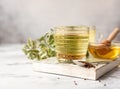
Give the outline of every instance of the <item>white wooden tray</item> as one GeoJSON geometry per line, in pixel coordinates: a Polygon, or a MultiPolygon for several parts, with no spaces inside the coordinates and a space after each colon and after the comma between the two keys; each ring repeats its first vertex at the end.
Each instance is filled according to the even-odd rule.
{"type": "Polygon", "coordinates": [[[50,59],[46,59],[42,61],[38,62],[34,62],[33,65],[33,69],[34,71],[47,73],[59,75],[68,76],[82,78],[96,80],[103,75],[114,68],[120,64],[120,58],[112,62],[108,63],[102,63],[95,65],[95,68],[91,67],[92,68],[85,68],[85,67],[72,64],[66,64],[58,63],[56,59],[57,58],[48,58],[50,59]]]}

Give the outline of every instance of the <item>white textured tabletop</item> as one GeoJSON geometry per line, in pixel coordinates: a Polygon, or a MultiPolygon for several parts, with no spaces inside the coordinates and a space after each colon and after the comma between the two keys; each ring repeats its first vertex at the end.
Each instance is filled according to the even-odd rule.
{"type": "Polygon", "coordinates": [[[6,45],[4,46],[0,46],[0,89],[120,89],[120,67],[118,67],[114,69],[110,72],[105,75],[98,80],[96,81],[90,80],[86,80],[78,78],[69,77],[56,75],[42,73],[38,72],[34,72],[32,69],[32,61],[28,60],[24,54],[22,53],[21,48],[22,50],[22,45],[6,45]]]}

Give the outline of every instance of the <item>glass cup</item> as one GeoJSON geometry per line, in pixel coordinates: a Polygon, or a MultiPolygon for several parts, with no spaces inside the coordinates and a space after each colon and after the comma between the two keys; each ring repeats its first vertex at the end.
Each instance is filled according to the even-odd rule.
{"type": "Polygon", "coordinates": [[[59,62],[72,62],[72,60],[79,60],[83,59],[86,55],[89,41],[89,28],[86,26],[61,26],[59,27],[55,27],[54,40],[55,38],[55,45],[56,55],[59,62]]]}
{"type": "Polygon", "coordinates": [[[96,30],[95,26],[90,26],[89,29],[89,42],[95,42],[96,34],[96,30]]]}
{"type": "MultiPolygon", "coordinates": [[[[89,26],[89,43],[91,43],[92,41],[92,43],[96,41],[96,27],[94,26],[89,26]]],[[[91,55],[87,50],[86,59],[83,61],[88,61],[89,59],[90,57],[91,59],[91,55]]]]}

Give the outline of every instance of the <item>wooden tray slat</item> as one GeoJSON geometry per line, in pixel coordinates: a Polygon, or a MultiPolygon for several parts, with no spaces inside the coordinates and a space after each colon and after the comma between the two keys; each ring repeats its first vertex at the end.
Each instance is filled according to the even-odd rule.
{"type": "Polygon", "coordinates": [[[62,64],[57,62],[56,59],[57,58],[49,58],[51,59],[47,59],[39,62],[34,62],[33,65],[33,69],[34,71],[47,73],[60,75],[69,76],[83,78],[89,79],[96,80],[103,75],[114,68],[120,64],[120,59],[118,59],[112,62],[105,64],[99,64],[94,68],[87,68],[80,66],[72,64],[62,64]]]}

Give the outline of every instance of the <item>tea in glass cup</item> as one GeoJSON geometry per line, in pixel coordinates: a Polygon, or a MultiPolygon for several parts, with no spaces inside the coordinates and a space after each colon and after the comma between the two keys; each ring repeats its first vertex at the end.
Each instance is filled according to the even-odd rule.
{"type": "Polygon", "coordinates": [[[55,45],[56,55],[59,62],[72,62],[72,60],[79,60],[85,57],[86,55],[87,50],[88,46],[89,38],[89,28],[85,26],[61,26],[59,27],[55,27],[54,40],[55,38],[55,45]]]}
{"type": "Polygon", "coordinates": [[[90,26],[89,29],[89,42],[95,42],[96,34],[96,30],[95,26],[90,26]]]}

